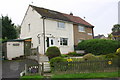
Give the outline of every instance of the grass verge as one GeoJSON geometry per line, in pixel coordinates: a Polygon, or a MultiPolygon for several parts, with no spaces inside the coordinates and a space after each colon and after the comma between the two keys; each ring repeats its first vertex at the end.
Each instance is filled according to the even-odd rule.
{"type": "Polygon", "coordinates": [[[20,77],[20,80],[32,80],[30,79],[35,80],[33,79],[37,80],[40,80],[45,77],[38,75],[26,75],[28,76],[24,76],[20,77]]]}
{"type": "Polygon", "coordinates": [[[72,74],[65,74],[57,75],[53,75],[52,78],[74,78],[87,79],[100,78],[113,78],[120,77],[120,75],[117,73],[120,73],[120,72],[103,72],[99,73],[86,73],[72,74]]]}

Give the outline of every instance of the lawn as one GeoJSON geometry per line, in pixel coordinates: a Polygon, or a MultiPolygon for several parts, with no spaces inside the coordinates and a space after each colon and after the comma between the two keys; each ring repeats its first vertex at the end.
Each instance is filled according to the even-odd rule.
{"type": "Polygon", "coordinates": [[[117,73],[120,73],[120,72],[103,72],[99,73],[86,73],[72,74],[65,74],[57,75],[53,75],[52,78],[76,78],[87,79],[90,78],[88,79],[97,78],[115,78],[120,77],[120,75],[117,73]]]}
{"type": "Polygon", "coordinates": [[[38,80],[39,80],[45,77],[38,75],[29,75],[27,76],[23,76],[19,79],[22,80],[35,80],[33,79],[38,80]]]}

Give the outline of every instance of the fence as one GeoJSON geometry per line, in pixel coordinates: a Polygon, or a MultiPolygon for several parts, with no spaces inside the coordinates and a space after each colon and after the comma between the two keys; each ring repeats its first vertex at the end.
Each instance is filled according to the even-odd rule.
{"type": "Polygon", "coordinates": [[[36,74],[40,75],[43,75],[44,71],[43,72],[44,66],[44,64],[42,63],[40,64],[33,64],[31,65],[25,64],[25,75],[38,75],[36,74]]]}
{"type": "Polygon", "coordinates": [[[57,73],[61,74],[59,73],[86,73],[101,72],[109,72],[118,71],[119,65],[118,64],[118,60],[117,59],[115,60],[106,60],[92,61],[84,61],[70,62],[55,63],[54,62],[54,67],[52,68],[53,72],[57,74],[57,73]]]}

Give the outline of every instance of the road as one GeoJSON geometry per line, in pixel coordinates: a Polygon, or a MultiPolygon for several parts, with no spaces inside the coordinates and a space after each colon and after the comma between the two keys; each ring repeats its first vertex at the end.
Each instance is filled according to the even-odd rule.
{"type": "Polygon", "coordinates": [[[2,64],[2,78],[19,78],[20,77],[20,73],[24,70],[25,66],[25,64],[37,64],[37,62],[33,60],[27,59],[23,59],[25,60],[17,60],[7,61],[3,61],[2,64]]]}

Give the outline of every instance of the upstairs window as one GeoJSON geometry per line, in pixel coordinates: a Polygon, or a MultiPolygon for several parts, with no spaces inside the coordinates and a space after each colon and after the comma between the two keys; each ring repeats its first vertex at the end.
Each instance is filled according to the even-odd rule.
{"type": "Polygon", "coordinates": [[[58,22],[58,28],[65,28],[65,23],[63,22],[58,22]]]}
{"type": "Polygon", "coordinates": [[[85,32],[85,27],[81,26],[78,26],[78,31],[81,32],[85,32]]]}
{"type": "Polygon", "coordinates": [[[60,45],[68,45],[68,38],[60,38],[60,45]]]}
{"type": "Polygon", "coordinates": [[[28,25],[28,32],[30,32],[30,22],[28,25]]]}

